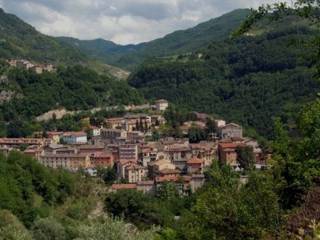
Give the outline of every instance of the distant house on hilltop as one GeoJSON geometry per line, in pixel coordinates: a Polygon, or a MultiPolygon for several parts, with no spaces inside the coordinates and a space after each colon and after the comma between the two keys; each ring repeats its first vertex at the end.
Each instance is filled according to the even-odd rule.
{"type": "Polygon", "coordinates": [[[242,138],[243,136],[243,130],[241,126],[237,124],[233,123],[229,123],[219,129],[220,137],[223,139],[238,138],[242,138]]]}
{"type": "Polygon", "coordinates": [[[156,109],[159,111],[165,111],[169,106],[169,102],[167,100],[161,99],[159,101],[158,99],[155,103],[156,109]]]}

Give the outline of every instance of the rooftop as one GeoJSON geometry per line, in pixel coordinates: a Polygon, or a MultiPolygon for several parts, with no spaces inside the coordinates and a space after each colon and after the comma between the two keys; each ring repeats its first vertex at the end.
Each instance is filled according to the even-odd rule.
{"type": "Polygon", "coordinates": [[[77,137],[86,136],[88,135],[84,132],[80,131],[78,132],[66,132],[62,135],[65,136],[74,136],[77,137]]]}
{"type": "Polygon", "coordinates": [[[112,187],[113,190],[125,190],[136,189],[137,187],[137,185],[135,184],[113,184],[112,187]]]}
{"type": "Polygon", "coordinates": [[[191,158],[191,159],[187,161],[187,164],[202,164],[205,162],[203,161],[205,160],[201,159],[194,157],[195,158],[191,158]]]}

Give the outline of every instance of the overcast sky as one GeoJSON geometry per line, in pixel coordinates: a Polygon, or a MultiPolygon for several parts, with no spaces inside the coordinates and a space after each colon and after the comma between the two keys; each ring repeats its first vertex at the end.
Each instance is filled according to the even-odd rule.
{"type": "Polygon", "coordinates": [[[122,44],[135,43],[146,41],[161,37],[175,30],[188,28],[194,26],[199,23],[221,15],[234,9],[251,7],[255,8],[264,3],[271,3],[277,0],[0,0],[0,6],[6,11],[14,14],[21,18],[35,27],[43,33],[54,36],[70,36],[82,39],[87,39],[102,38],[122,44]]]}

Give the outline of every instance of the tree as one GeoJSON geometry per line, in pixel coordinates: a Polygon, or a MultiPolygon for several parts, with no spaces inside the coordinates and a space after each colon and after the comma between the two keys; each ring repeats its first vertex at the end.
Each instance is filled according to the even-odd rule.
{"type": "Polygon", "coordinates": [[[236,149],[237,157],[237,161],[240,165],[240,169],[241,168],[245,170],[249,170],[253,168],[254,167],[255,159],[253,148],[249,146],[238,146],[236,149]]]}
{"type": "Polygon", "coordinates": [[[206,133],[209,137],[212,133],[213,134],[217,133],[217,129],[215,121],[211,118],[207,118],[206,125],[206,133]]]}
{"type": "Polygon", "coordinates": [[[106,197],[105,204],[107,210],[116,217],[122,217],[136,223],[142,220],[143,216],[146,211],[145,208],[145,204],[150,200],[147,196],[140,192],[133,190],[121,190],[114,193],[110,194],[106,197]]]}
{"type": "Polygon", "coordinates": [[[113,183],[116,179],[116,172],[114,168],[109,167],[107,168],[98,168],[97,171],[98,176],[103,179],[104,182],[109,185],[113,183]]]}
{"type": "Polygon", "coordinates": [[[65,229],[58,221],[51,217],[50,218],[42,219],[38,219],[34,224],[32,228],[32,234],[34,239],[37,240],[62,240],[67,239],[67,237],[65,229]]]}
{"type": "Polygon", "coordinates": [[[156,239],[156,230],[158,229],[154,229],[143,231],[139,231],[136,227],[121,220],[117,219],[113,219],[109,217],[103,217],[103,219],[88,221],[90,222],[81,223],[77,229],[77,239],[81,240],[85,240],[89,239],[94,240],[151,240],[156,239]]]}
{"type": "Polygon", "coordinates": [[[196,198],[196,203],[192,206],[191,211],[185,211],[176,225],[177,225],[176,231],[178,235],[177,239],[199,240],[204,239],[231,239],[235,240],[248,239],[264,239],[263,237],[275,238],[281,226],[281,213],[278,201],[279,200],[274,188],[274,184],[272,175],[261,172],[251,172],[247,185],[241,185],[237,175],[229,166],[221,166],[214,164],[207,172],[206,176],[208,180],[204,187],[200,190],[196,198]]]}
{"type": "Polygon", "coordinates": [[[0,240],[32,240],[31,234],[29,232],[24,226],[18,219],[17,217],[13,215],[10,211],[6,210],[0,210],[0,240]]]}
{"type": "Polygon", "coordinates": [[[190,143],[199,143],[199,142],[207,139],[207,135],[205,131],[204,130],[194,126],[193,126],[189,129],[188,134],[188,136],[190,143]]]}
{"type": "Polygon", "coordinates": [[[179,193],[175,184],[170,182],[166,182],[162,184],[157,193],[158,197],[163,200],[173,200],[177,198],[179,198],[179,193]]]}

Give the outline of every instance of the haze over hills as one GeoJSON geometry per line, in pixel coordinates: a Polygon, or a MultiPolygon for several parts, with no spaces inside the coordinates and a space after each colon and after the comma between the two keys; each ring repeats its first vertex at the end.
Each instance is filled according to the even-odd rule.
{"type": "Polygon", "coordinates": [[[162,38],[154,40],[150,42],[133,45],[119,45],[112,42],[101,39],[91,40],[81,40],[65,37],[58,38],[62,43],[66,43],[86,53],[90,56],[100,59],[109,64],[114,65],[128,69],[132,69],[142,62],[147,58],[152,57],[164,56],[189,52],[204,47],[213,41],[219,41],[228,38],[233,30],[239,27],[242,21],[247,17],[250,12],[248,9],[238,9],[219,17],[200,24],[190,29],[177,31],[167,35],[162,38]]]}

